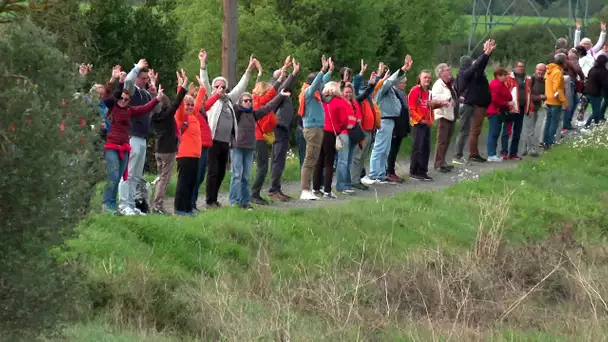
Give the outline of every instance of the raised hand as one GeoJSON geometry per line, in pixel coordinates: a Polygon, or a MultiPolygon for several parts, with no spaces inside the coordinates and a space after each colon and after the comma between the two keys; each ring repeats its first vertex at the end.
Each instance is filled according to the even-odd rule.
{"type": "Polygon", "coordinates": [[[328,60],[327,60],[325,55],[322,55],[321,59],[322,65],[322,71],[325,72],[326,72],[329,66],[328,60]]]}
{"type": "Polygon", "coordinates": [[[194,97],[197,91],[195,84],[193,82],[189,82],[191,83],[188,86],[188,94],[194,97]]]}
{"type": "Polygon", "coordinates": [[[576,30],[580,30],[582,25],[581,24],[580,20],[576,20],[575,26],[576,28],[576,30]]]}
{"type": "Polygon", "coordinates": [[[606,31],[606,24],[605,22],[601,22],[600,25],[601,31],[604,32],[606,31]]]}
{"type": "Polygon", "coordinates": [[[327,62],[328,62],[329,70],[331,73],[334,69],[334,63],[331,57],[329,57],[327,62]]]}
{"type": "Polygon", "coordinates": [[[200,67],[202,69],[206,69],[207,53],[205,49],[200,49],[199,53],[200,67]]]}
{"type": "Polygon", "coordinates": [[[295,57],[292,61],[293,67],[292,75],[297,75],[299,73],[300,69],[300,63],[295,60],[295,57]]]}
{"type": "Polygon", "coordinates": [[[413,60],[411,56],[409,55],[407,55],[404,60],[404,64],[402,68],[403,71],[408,71],[411,69],[413,62],[413,60]]]}
{"type": "Polygon", "coordinates": [[[183,87],[185,87],[186,86],[188,82],[188,78],[185,71],[182,68],[181,70],[181,77],[183,81],[183,87]]]}
{"type": "Polygon", "coordinates": [[[150,69],[148,73],[150,81],[150,83],[153,85],[157,85],[158,75],[157,71],[156,74],[153,69],[150,69]]]}
{"type": "Polygon", "coordinates": [[[119,65],[117,65],[112,68],[112,72],[111,79],[113,80],[120,77],[121,71],[121,66],[119,65]]]}
{"type": "Polygon", "coordinates": [[[291,92],[287,91],[284,88],[282,91],[281,89],[280,95],[287,97],[291,96],[291,92]]]}
{"type": "Polygon", "coordinates": [[[79,73],[81,76],[85,76],[87,75],[89,71],[89,67],[83,63],[79,67],[79,73]]]}
{"type": "Polygon", "coordinates": [[[255,66],[255,60],[256,60],[253,55],[250,55],[249,62],[247,69],[248,72],[252,71],[255,66]]]}
{"type": "Polygon", "coordinates": [[[254,62],[254,64],[258,71],[258,74],[262,74],[263,70],[260,62],[258,61],[260,60],[255,59],[254,62]]]}
{"type": "Polygon", "coordinates": [[[200,78],[197,74],[196,79],[199,85],[199,87],[203,87],[204,85],[204,84],[201,78],[200,78]]]}
{"type": "Polygon", "coordinates": [[[119,77],[119,81],[120,83],[124,83],[126,81],[127,73],[123,71],[121,71],[119,77]]]}
{"type": "Polygon", "coordinates": [[[157,100],[161,101],[163,97],[164,93],[164,91],[161,85],[159,84],[157,92],[157,97],[156,95],[157,100]]]}
{"type": "Polygon", "coordinates": [[[183,85],[184,81],[182,77],[179,72],[180,71],[176,71],[177,84],[180,86],[183,85]]]}
{"type": "Polygon", "coordinates": [[[370,76],[369,83],[369,84],[374,85],[376,84],[377,74],[376,72],[372,72],[370,76]]]}
{"type": "Polygon", "coordinates": [[[137,66],[139,69],[143,69],[147,67],[148,66],[148,62],[144,59],[140,59],[137,64],[137,66]]]}
{"type": "Polygon", "coordinates": [[[287,56],[284,62],[283,67],[284,68],[286,69],[290,67],[292,63],[291,56],[289,56],[291,55],[287,56]]]}
{"type": "Polygon", "coordinates": [[[384,74],[383,80],[386,81],[390,76],[390,71],[385,65],[385,70],[386,70],[384,74]]]}
{"type": "Polygon", "coordinates": [[[368,65],[364,63],[364,61],[365,60],[361,59],[360,64],[361,65],[360,74],[361,76],[364,75],[367,69],[368,65]]]}

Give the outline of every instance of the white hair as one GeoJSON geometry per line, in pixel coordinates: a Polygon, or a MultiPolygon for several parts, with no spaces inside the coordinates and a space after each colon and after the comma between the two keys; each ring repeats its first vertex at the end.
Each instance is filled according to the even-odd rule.
{"type": "Polygon", "coordinates": [[[214,78],[212,82],[212,86],[214,86],[217,81],[223,81],[227,90],[228,86],[228,82],[227,81],[224,77],[220,76],[217,76],[219,77],[214,78]]]}
{"type": "Polygon", "coordinates": [[[323,86],[322,94],[324,97],[333,96],[342,97],[342,93],[340,89],[340,83],[333,81],[329,81],[331,82],[326,83],[324,87],[323,86]]]}
{"type": "Polygon", "coordinates": [[[592,44],[592,43],[591,39],[586,37],[587,38],[583,38],[580,42],[580,44],[587,43],[592,44]]]}
{"type": "Polygon", "coordinates": [[[448,64],[444,63],[441,63],[436,66],[435,71],[436,77],[439,77],[440,73],[442,72],[444,68],[449,67],[448,64]]]}

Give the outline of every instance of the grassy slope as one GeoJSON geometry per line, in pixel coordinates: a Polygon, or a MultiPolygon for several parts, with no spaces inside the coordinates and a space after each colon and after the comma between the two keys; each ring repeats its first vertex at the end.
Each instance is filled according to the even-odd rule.
{"type": "MultiPolygon", "coordinates": [[[[72,250],[63,257],[78,256],[90,271],[92,282],[127,274],[131,262],[141,263],[161,279],[184,282],[195,281],[200,273],[226,277],[237,283],[244,280],[254,271],[260,246],[266,247],[273,272],[286,279],[304,269],[312,274],[324,271],[317,265],[325,265],[339,255],[354,254],[364,249],[367,257],[383,253],[398,261],[404,262],[416,248],[436,248],[458,251],[470,250],[474,244],[482,203],[495,203],[509,191],[514,190],[510,214],[505,221],[506,237],[511,244],[540,241],[566,222],[572,222],[579,242],[603,242],[608,222],[605,217],[608,174],[608,155],[604,146],[600,148],[558,148],[540,160],[527,160],[515,169],[484,175],[476,182],[464,182],[441,192],[407,193],[391,198],[355,202],[330,209],[296,210],[283,212],[272,210],[257,210],[251,213],[229,208],[200,215],[195,218],[94,216],[82,223],[79,238],[68,242],[72,250]]],[[[516,331],[503,336],[533,336],[550,338],[542,332],[522,333],[516,331]]],[[[298,321],[306,332],[308,326],[317,324],[316,320],[301,316],[298,321]]],[[[597,140],[606,142],[605,134],[597,140]]]]}

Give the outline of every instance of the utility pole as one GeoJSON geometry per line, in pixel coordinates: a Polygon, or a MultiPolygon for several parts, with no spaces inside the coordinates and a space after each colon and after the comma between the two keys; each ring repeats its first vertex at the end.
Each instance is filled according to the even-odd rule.
{"type": "Polygon", "coordinates": [[[236,72],[237,64],[237,47],[238,25],[238,11],[237,0],[223,0],[223,23],[222,46],[222,74],[228,81],[230,87],[234,87],[237,81],[237,76],[236,72]]]}

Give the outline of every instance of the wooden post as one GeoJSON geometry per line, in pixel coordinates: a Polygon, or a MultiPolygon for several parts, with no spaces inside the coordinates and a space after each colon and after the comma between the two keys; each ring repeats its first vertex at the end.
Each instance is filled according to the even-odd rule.
{"type": "Polygon", "coordinates": [[[237,0],[223,0],[223,23],[222,46],[222,75],[228,80],[230,88],[235,87],[237,80],[237,47],[238,25],[238,11],[237,0]]]}

